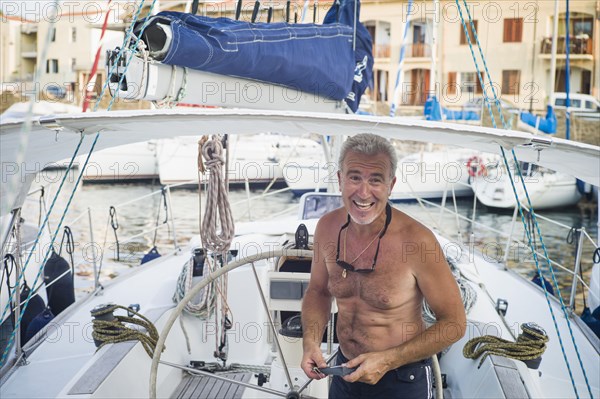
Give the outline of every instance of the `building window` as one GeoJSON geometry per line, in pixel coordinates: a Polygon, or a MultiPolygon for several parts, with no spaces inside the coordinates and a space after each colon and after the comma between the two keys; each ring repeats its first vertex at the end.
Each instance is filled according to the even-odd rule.
{"type": "Polygon", "coordinates": [[[503,40],[505,43],[512,42],[522,42],[523,20],[522,18],[508,18],[504,20],[504,29],[503,40]]]}
{"type": "Polygon", "coordinates": [[[520,86],[520,70],[503,70],[502,73],[502,84],[501,93],[504,95],[518,95],[520,86]]]}
{"type": "Polygon", "coordinates": [[[57,28],[53,27],[51,33],[51,42],[55,42],[56,40],[56,29],[57,28]]]}
{"type": "MultiPolygon", "coordinates": [[[[467,42],[464,29],[462,25],[461,23],[460,26],[460,45],[467,44],[467,42]]],[[[472,27],[470,23],[467,23],[467,30],[469,34],[470,39],[470,43],[475,43],[474,32],[472,31],[472,27]]],[[[475,29],[476,32],[478,27],[478,22],[477,20],[473,20],[473,25],[475,29]]]]}
{"type": "Polygon", "coordinates": [[[47,62],[46,69],[46,73],[50,73],[49,74],[53,73],[57,73],[59,72],[58,65],[58,60],[56,59],[48,59],[47,62]]]}
{"type": "Polygon", "coordinates": [[[452,95],[456,95],[458,83],[457,85],[457,73],[455,72],[449,72],[448,74],[447,89],[447,94],[452,95]]]}
{"type": "Polygon", "coordinates": [[[77,38],[77,32],[76,27],[71,27],[71,34],[70,39],[71,37],[71,43],[75,43],[77,38]]]}
{"type": "Polygon", "coordinates": [[[71,58],[71,71],[74,72],[76,71],[76,60],[77,62],[76,58],[71,58]]]}
{"type": "Polygon", "coordinates": [[[480,82],[484,80],[484,76],[481,72],[481,81],[477,77],[477,74],[474,72],[464,72],[460,74],[461,81],[460,83],[463,90],[468,93],[482,94],[483,90],[480,82]]]}
{"type": "Polygon", "coordinates": [[[380,70],[376,70],[375,75],[376,73],[375,101],[385,102],[388,101],[388,71],[380,70]]]}

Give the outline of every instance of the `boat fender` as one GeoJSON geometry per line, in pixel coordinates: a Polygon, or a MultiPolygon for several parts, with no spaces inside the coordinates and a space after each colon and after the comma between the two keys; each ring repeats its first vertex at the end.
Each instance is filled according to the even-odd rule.
{"type": "Polygon", "coordinates": [[[592,313],[589,308],[590,307],[585,307],[581,315],[581,318],[585,323],[594,333],[594,334],[600,338],[600,305],[592,313]]]}
{"type": "MultiPolygon", "coordinates": [[[[46,307],[43,299],[37,294],[32,294],[24,312],[20,324],[21,329],[20,330],[21,344],[23,345],[26,341],[28,328],[37,315],[41,314],[46,307]]],[[[25,283],[20,295],[20,303],[23,305],[29,295],[31,290],[25,281],[25,283]]],[[[13,323],[16,323],[15,317],[14,310],[14,306],[11,312],[13,315],[13,323]]],[[[22,306],[21,311],[22,313],[22,306]]]]}
{"type": "Polygon", "coordinates": [[[46,307],[43,311],[33,318],[33,319],[26,329],[25,339],[24,343],[28,341],[32,338],[40,331],[51,321],[54,319],[54,315],[49,307],[46,307]]]}
{"type": "Polygon", "coordinates": [[[192,276],[195,277],[203,276],[204,267],[206,250],[203,248],[195,248],[193,252],[193,272],[192,276]]]}
{"type": "Polygon", "coordinates": [[[586,197],[586,199],[591,200],[593,199],[593,192],[592,185],[583,181],[579,179],[576,179],[576,186],[578,191],[581,195],[586,197]]]}
{"type": "Polygon", "coordinates": [[[153,246],[148,253],[145,254],[142,259],[141,262],[142,265],[148,262],[161,256],[161,255],[158,251],[156,246],[153,246]]]}
{"type": "Polygon", "coordinates": [[[53,250],[51,255],[44,266],[44,281],[46,285],[46,291],[48,299],[48,304],[54,315],[58,315],[75,301],[74,285],[71,267],[68,262],[53,250]]]}
{"type": "Polygon", "coordinates": [[[545,287],[546,291],[552,295],[554,296],[554,290],[552,285],[546,278],[541,279],[539,275],[537,273],[532,279],[531,281],[540,287],[545,287]],[[543,279],[543,286],[542,283],[542,279],[543,279]]]}

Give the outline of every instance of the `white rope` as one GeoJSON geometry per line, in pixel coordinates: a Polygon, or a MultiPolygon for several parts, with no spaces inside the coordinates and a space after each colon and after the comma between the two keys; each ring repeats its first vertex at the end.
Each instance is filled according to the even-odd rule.
{"type": "MultiPolygon", "coordinates": [[[[214,282],[212,282],[202,289],[194,299],[186,304],[184,311],[191,315],[201,318],[205,318],[209,316],[214,306],[215,298],[215,291],[214,282]]],[[[184,265],[178,279],[175,292],[173,296],[173,301],[178,304],[184,296],[191,288],[193,284],[193,258],[190,258],[184,265]]],[[[206,258],[203,268],[203,276],[208,276],[211,272],[208,260],[206,258]]]]}
{"type": "MultiPolygon", "coordinates": [[[[183,310],[192,316],[207,320],[215,306],[215,282],[213,281],[204,287],[195,297],[196,301],[192,300],[187,303],[183,310]]],[[[178,279],[175,292],[172,299],[175,303],[179,303],[186,294],[191,289],[193,282],[193,270],[194,260],[192,256],[184,265],[178,279]]],[[[188,353],[191,354],[191,346],[189,336],[185,327],[183,317],[180,317],[180,324],[186,343],[188,353]]],[[[212,271],[208,259],[206,259],[203,266],[203,272],[202,276],[207,276],[212,271]]]]}
{"type": "MultiPolygon", "coordinates": [[[[477,293],[461,276],[460,272],[457,267],[451,259],[447,259],[449,266],[458,286],[465,311],[467,315],[477,300],[477,293]]],[[[436,319],[435,315],[425,300],[423,300],[423,305],[422,316],[426,323],[431,324],[435,323],[436,319]]]]}
{"type": "Polygon", "coordinates": [[[205,165],[210,173],[210,177],[208,181],[205,212],[200,233],[204,247],[212,252],[224,254],[230,247],[234,233],[234,224],[228,197],[228,192],[225,184],[223,167],[224,163],[223,152],[223,147],[218,136],[213,136],[213,138],[205,143],[202,148],[202,154],[205,160],[205,165]],[[220,224],[220,231],[218,231],[218,224],[220,224]]]}

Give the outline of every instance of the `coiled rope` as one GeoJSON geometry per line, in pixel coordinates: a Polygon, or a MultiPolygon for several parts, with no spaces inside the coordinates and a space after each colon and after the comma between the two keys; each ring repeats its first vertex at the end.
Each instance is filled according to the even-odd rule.
{"type": "Polygon", "coordinates": [[[211,251],[218,253],[225,253],[229,248],[233,239],[234,229],[234,224],[230,206],[223,168],[225,161],[223,155],[223,146],[218,136],[214,136],[202,146],[202,154],[205,160],[205,165],[210,173],[210,178],[207,184],[207,192],[205,212],[200,231],[201,236],[204,247],[211,251]],[[218,230],[218,222],[220,222],[220,233],[218,230]]]}
{"type": "MultiPolygon", "coordinates": [[[[465,279],[461,276],[460,272],[455,263],[452,259],[447,259],[449,266],[458,286],[465,311],[467,315],[477,300],[477,293],[470,285],[466,283],[465,279]]],[[[426,323],[433,324],[437,321],[435,315],[425,300],[423,300],[422,316],[426,323]]]]}
{"type": "Polygon", "coordinates": [[[478,366],[479,368],[487,356],[492,355],[497,355],[522,361],[535,359],[540,357],[544,352],[549,339],[542,328],[533,323],[526,323],[521,325],[522,333],[517,338],[516,342],[509,341],[496,336],[487,335],[473,338],[466,343],[463,349],[463,355],[467,358],[476,359],[483,355],[478,366]]]}
{"type": "MultiPolygon", "coordinates": [[[[214,281],[202,289],[195,298],[196,302],[190,301],[185,305],[184,310],[187,313],[200,318],[206,318],[210,315],[211,311],[214,307],[216,297],[215,292],[214,281]]],[[[184,265],[178,279],[175,292],[173,296],[173,300],[175,303],[179,303],[188,291],[192,288],[192,284],[194,259],[190,258],[184,265]]],[[[203,268],[203,276],[208,276],[212,270],[210,270],[210,263],[208,259],[206,259],[203,268]]]]}
{"type": "Polygon", "coordinates": [[[100,342],[98,349],[102,348],[105,344],[123,342],[133,340],[139,340],[147,354],[152,358],[154,353],[159,336],[157,329],[149,319],[137,312],[129,308],[119,305],[108,305],[108,306],[92,310],[91,313],[94,318],[92,322],[93,326],[92,336],[94,340],[100,342]],[[116,309],[121,309],[137,317],[113,315],[112,314],[116,309]],[[146,333],[138,329],[126,326],[124,323],[130,323],[141,327],[145,329],[146,333]],[[99,317],[103,317],[109,320],[104,320],[99,317]]]}

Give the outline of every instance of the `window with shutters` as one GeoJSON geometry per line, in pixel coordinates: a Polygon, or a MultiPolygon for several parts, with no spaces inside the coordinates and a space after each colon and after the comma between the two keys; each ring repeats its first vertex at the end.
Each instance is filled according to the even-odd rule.
{"type": "Polygon", "coordinates": [[[53,73],[57,73],[59,72],[58,67],[58,60],[56,59],[48,59],[46,63],[46,73],[52,74],[53,73]]]}
{"type": "Polygon", "coordinates": [[[484,78],[483,71],[481,74],[481,82],[477,77],[477,73],[473,72],[464,72],[460,74],[460,83],[462,90],[468,93],[482,94],[483,90],[481,84],[484,78]]]}
{"type": "Polygon", "coordinates": [[[503,70],[502,73],[502,84],[501,93],[504,95],[519,95],[520,79],[520,70],[503,70]]]}
{"type": "MultiPolygon", "coordinates": [[[[459,24],[460,28],[460,44],[467,44],[466,36],[465,35],[465,31],[462,25],[463,24],[459,24]]],[[[475,43],[476,43],[472,29],[471,23],[467,23],[467,30],[470,38],[470,42],[474,44],[475,43]]],[[[478,22],[477,20],[473,20],[473,25],[475,29],[476,32],[478,27],[478,22]]]]}
{"type": "Polygon", "coordinates": [[[508,18],[504,20],[504,27],[503,42],[507,43],[510,42],[522,42],[523,22],[523,18],[508,18]]]}
{"type": "Polygon", "coordinates": [[[448,74],[447,87],[447,94],[451,95],[455,95],[457,91],[457,85],[458,87],[457,80],[457,73],[455,72],[449,72],[448,74]]]}

